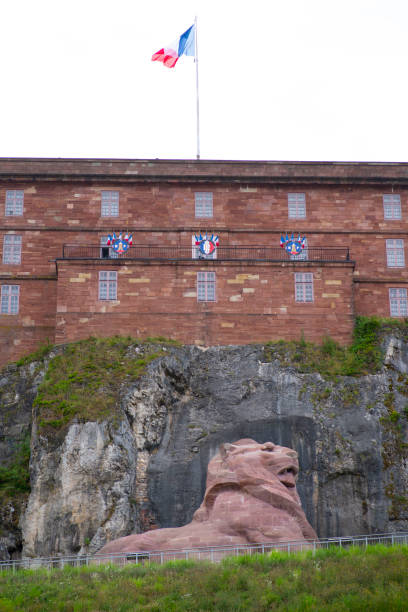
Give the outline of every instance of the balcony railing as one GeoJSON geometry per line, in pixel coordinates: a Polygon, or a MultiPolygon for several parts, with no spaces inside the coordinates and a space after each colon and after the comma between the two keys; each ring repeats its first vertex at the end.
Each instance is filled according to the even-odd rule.
{"type": "Polygon", "coordinates": [[[324,262],[349,262],[350,258],[348,247],[310,247],[305,249],[298,255],[289,255],[282,247],[260,246],[221,246],[216,249],[215,256],[200,256],[198,249],[191,246],[172,246],[138,245],[131,246],[126,253],[120,254],[115,253],[111,247],[103,246],[71,245],[65,244],[63,248],[62,259],[88,259],[92,260],[103,259],[150,260],[170,260],[215,259],[225,261],[243,261],[247,260],[273,262],[301,261],[324,262]]]}

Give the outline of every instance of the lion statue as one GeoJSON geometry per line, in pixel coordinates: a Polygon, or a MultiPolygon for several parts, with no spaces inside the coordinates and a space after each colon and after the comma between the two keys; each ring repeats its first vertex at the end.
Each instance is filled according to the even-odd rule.
{"type": "Polygon", "coordinates": [[[218,454],[209,462],[205,495],[202,504],[195,513],[191,522],[183,527],[151,530],[141,534],[134,534],[114,540],[103,547],[97,555],[145,551],[160,551],[218,546],[231,546],[288,541],[303,541],[317,539],[316,533],[308,522],[302,508],[296,488],[296,482],[299,470],[297,454],[294,450],[268,442],[260,444],[251,439],[242,439],[231,444],[227,443],[221,445],[218,454]]]}

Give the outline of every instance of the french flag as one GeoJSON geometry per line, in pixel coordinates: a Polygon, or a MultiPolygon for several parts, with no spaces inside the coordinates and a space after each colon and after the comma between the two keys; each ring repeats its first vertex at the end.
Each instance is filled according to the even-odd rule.
{"type": "Polygon", "coordinates": [[[180,38],[168,46],[161,49],[152,55],[152,61],[161,61],[166,67],[171,68],[175,67],[176,64],[181,55],[195,56],[195,26],[194,24],[179,37],[180,38]]]}

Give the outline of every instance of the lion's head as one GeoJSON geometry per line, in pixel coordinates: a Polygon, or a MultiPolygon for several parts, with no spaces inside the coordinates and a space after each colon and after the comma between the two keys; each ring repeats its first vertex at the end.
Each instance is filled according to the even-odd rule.
{"type": "Polygon", "coordinates": [[[220,491],[230,487],[238,488],[273,505],[286,509],[294,513],[301,509],[301,503],[296,489],[296,485],[299,469],[297,453],[292,449],[280,446],[270,442],[260,444],[251,439],[242,439],[230,444],[226,443],[221,445],[218,454],[209,462],[207,476],[205,497],[202,504],[195,514],[195,520],[204,520],[220,491]]]}

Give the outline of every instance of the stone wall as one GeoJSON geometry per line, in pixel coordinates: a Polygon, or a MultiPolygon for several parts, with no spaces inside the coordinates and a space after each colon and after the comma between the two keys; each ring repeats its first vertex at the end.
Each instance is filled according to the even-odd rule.
{"type": "Polygon", "coordinates": [[[209,345],[260,342],[272,339],[299,339],[302,333],[307,340],[320,341],[328,334],[344,344],[351,340],[353,322],[352,299],[352,264],[305,264],[300,268],[297,263],[277,264],[218,262],[207,263],[204,267],[202,262],[130,263],[123,265],[114,261],[82,264],[75,262],[59,263],[59,272],[56,335],[56,342],[61,343],[95,335],[116,334],[138,336],[162,335],[179,340],[184,343],[209,345]],[[201,270],[216,272],[216,302],[197,302],[197,273],[201,270]],[[116,301],[98,300],[98,275],[101,270],[117,270],[118,292],[116,301]],[[314,301],[309,303],[295,302],[295,273],[300,271],[313,273],[314,301]]]}
{"type": "Polygon", "coordinates": [[[40,345],[55,342],[55,319],[57,284],[56,279],[46,280],[41,278],[35,279],[29,277],[17,278],[11,278],[0,281],[1,284],[20,285],[20,306],[18,315],[0,314],[0,366],[16,360],[23,355],[33,352],[40,345]]]}

